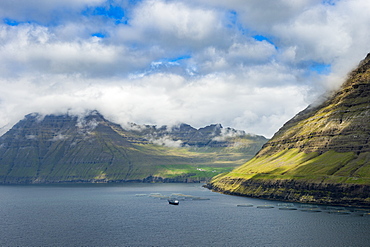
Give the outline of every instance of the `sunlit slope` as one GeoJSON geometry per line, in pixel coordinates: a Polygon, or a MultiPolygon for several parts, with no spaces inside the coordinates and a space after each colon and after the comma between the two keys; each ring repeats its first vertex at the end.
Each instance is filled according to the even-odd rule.
{"type": "MultiPolygon", "coordinates": [[[[211,143],[213,133],[203,139],[202,145],[196,145],[180,147],[170,147],[153,144],[150,140],[154,134],[165,136],[164,132],[160,135],[154,127],[150,127],[152,135],[148,139],[147,131],[130,131],[108,121],[97,112],[93,113],[82,118],[66,115],[57,116],[51,115],[43,117],[36,114],[29,115],[0,138],[0,183],[45,183],[68,182],[116,182],[131,181],[150,182],[155,181],[180,182],[206,181],[215,175],[230,170],[244,163],[251,158],[267,139],[246,135],[227,138],[221,142],[211,143]]],[[[170,138],[170,132],[166,133],[166,139],[170,138]]],[[[222,128],[215,126],[214,131],[222,128]]],[[[176,132],[180,135],[181,129],[176,132]]],[[[193,138],[188,137],[188,141],[193,138]]]]}
{"type": "Polygon", "coordinates": [[[360,63],[359,67],[350,74],[348,79],[339,90],[322,103],[316,106],[310,106],[285,124],[274,136],[270,141],[266,143],[256,156],[245,164],[229,173],[217,176],[210,182],[209,187],[223,192],[268,198],[276,198],[294,201],[346,204],[370,204],[370,148],[369,144],[370,130],[370,55],[360,63]]]}

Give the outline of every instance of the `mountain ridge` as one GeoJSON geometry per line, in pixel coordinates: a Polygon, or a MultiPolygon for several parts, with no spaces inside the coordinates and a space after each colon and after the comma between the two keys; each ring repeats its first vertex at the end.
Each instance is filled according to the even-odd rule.
{"type": "Polygon", "coordinates": [[[266,140],[262,137],[254,137],[248,136],[244,133],[222,142],[218,142],[212,139],[221,136],[222,125],[213,125],[197,130],[188,125],[183,124],[186,130],[191,128],[193,135],[187,135],[183,128],[178,128],[174,141],[166,127],[146,126],[130,130],[124,129],[119,125],[106,120],[98,111],[92,111],[84,116],[64,115],[49,115],[43,116],[35,113],[27,115],[0,138],[0,183],[46,183],[69,182],[122,182],[126,181],[147,182],[153,181],[178,182],[205,181],[215,174],[227,170],[252,157],[266,140]],[[168,141],[180,144],[175,147],[168,147],[168,141]],[[238,143],[242,143],[242,147],[233,147],[238,143]],[[201,134],[203,139],[196,138],[201,134]],[[249,154],[245,154],[244,150],[248,150],[249,154]],[[228,155],[227,151],[231,151],[232,155],[228,155]]]}
{"type": "Polygon", "coordinates": [[[291,201],[331,204],[337,204],[370,206],[370,124],[368,120],[370,115],[370,53],[350,74],[341,87],[323,102],[317,105],[311,105],[284,124],[250,161],[226,174],[216,176],[207,186],[211,189],[225,193],[291,201]]]}

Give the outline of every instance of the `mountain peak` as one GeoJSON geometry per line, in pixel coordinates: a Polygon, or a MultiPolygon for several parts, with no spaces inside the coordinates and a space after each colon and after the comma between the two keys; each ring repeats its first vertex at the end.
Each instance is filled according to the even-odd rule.
{"type": "Polygon", "coordinates": [[[207,180],[218,172],[229,171],[230,167],[242,164],[253,156],[267,139],[248,136],[242,136],[238,139],[213,140],[215,131],[221,125],[214,125],[198,130],[186,124],[182,124],[174,128],[160,127],[145,125],[146,126],[132,124],[130,129],[123,129],[120,125],[107,121],[97,110],[78,115],[69,114],[57,115],[44,115],[36,113],[29,114],[0,138],[0,184],[7,183],[45,183],[68,182],[111,182],[136,181],[141,182],[150,181],[171,181],[182,182],[207,180]],[[198,166],[202,167],[201,174],[198,166]],[[227,151],[228,155],[223,154],[227,151]]]}

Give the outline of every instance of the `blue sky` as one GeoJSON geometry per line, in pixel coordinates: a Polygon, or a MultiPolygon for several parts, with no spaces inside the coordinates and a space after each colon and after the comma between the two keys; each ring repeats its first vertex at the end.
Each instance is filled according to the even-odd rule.
{"type": "Polygon", "coordinates": [[[270,137],[289,119],[327,92],[338,88],[348,74],[370,50],[370,16],[370,2],[366,0],[299,0],[295,1],[277,0],[248,1],[180,0],[33,0],[1,0],[0,6],[0,126],[3,133],[30,111],[44,114],[59,113],[83,114],[89,110],[97,109],[109,119],[126,126],[129,121],[141,124],[172,125],[184,122],[198,128],[215,123],[270,137]]]}

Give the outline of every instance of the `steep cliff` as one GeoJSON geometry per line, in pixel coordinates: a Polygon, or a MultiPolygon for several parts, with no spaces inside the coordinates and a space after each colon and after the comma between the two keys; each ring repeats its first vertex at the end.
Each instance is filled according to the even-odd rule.
{"type": "Polygon", "coordinates": [[[343,84],[340,90],[336,92],[327,100],[323,103],[315,107],[311,106],[297,115],[285,124],[264,147],[259,153],[258,156],[269,154],[292,148],[297,148],[301,151],[307,153],[314,152],[323,153],[331,150],[339,152],[353,152],[357,154],[368,152],[370,151],[369,141],[370,135],[370,124],[369,120],[370,114],[370,53],[349,76],[348,80],[343,84]]]}
{"type": "Polygon", "coordinates": [[[136,125],[131,129],[124,129],[120,126],[107,120],[98,112],[94,111],[84,116],[58,115],[42,116],[38,114],[32,114],[28,115],[0,138],[0,183],[45,183],[68,182],[112,182],[133,181],[154,182],[158,181],[171,182],[187,182],[204,181],[219,173],[241,164],[252,157],[266,141],[264,137],[252,136],[241,132],[237,135],[224,138],[222,125],[210,125],[206,129],[219,130],[206,134],[201,129],[197,130],[188,125],[182,124],[179,129],[173,131],[165,126],[158,128],[154,126],[140,126],[136,125]],[[201,135],[204,138],[194,138],[201,135]]]}
{"type": "Polygon", "coordinates": [[[285,124],[263,147],[253,159],[229,173],[217,176],[208,184],[209,188],[227,193],[283,200],[308,202],[342,204],[370,205],[370,148],[369,144],[370,134],[370,53],[349,76],[341,88],[330,96],[321,104],[314,106],[310,106],[285,124]]]}

